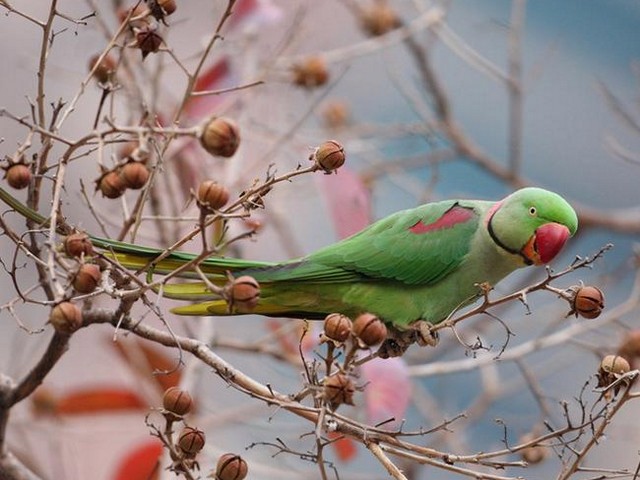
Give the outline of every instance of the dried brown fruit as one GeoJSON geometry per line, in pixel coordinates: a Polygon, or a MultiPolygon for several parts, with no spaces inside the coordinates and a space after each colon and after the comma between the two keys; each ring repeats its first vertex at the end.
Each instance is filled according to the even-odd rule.
{"type": "Polygon", "coordinates": [[[235,122],[224,117],[215,117],[207,121],[202,130],[200,137],[200,142],[203,148],[209,153],[216,156],[229,157],[233,156],[237,150],[240,142],[240,134],[239,129],[235,122]]]}
{"type": "Polygon", "coordinates": [[[322,119],[326,127],[333,129],[337,129],[346,126],[348,123],[350,115],[349,109],[346,103],[342,101],[335,100],[327,103],[322,110],[322,119]]]}
{"type": "Polygon", "coordinates": [[[260,298],[260,285],[253,277],[244,275],[235,279],[232,283],[230,291],[230,300],[233,308],[242,313],[250,312],[256,308],[260,298]]]}
{"type": "Polygon", "coordinates": [[[247,227],[247,229],[253,232],[256,232],[263,228],[263,224],[260,220],[253,218],[243,218],[242,220],[243,224],[247,227]]]}
{"type": "Polygon", "coordinates": [[[162,37],[154,31],[154,28],[146,27],[139,30],[136,34],[136,45],[141,50],[143,60],[149,53],[154,53],[158,51],[163,43],[162,37]]]}
{"type": "Polygon", "coordinates": [[[117,170],[111,170],[102,174],[96,182],[97,188],[105,198],[114,199],[123,195],[126,189],[126,187],[122,178],[117,170]]]}
{"type": "Polygon", "coordinates": [[[387,329],[384,323],[376,316],[370,313],[363,313],[356,318],[353,323],[353,332],[362,342],[365,346],[373,346],[385,340],[387,336],[387,329]]]}
{"type": "Polygon", "coordinates": [[[584,286],[578,289],[573,300],[573,312],[576,314],[588,319],[594,319],[598,317],[604,308],[604,296],[602,292],[599,288],[592,286],[584,286]]]}
{"type": "Polygon", "coordinates": [[[167,411],[178,416],[182,416],[185,415],[191,411],[193,404],[193,400],[189,392],[178,387],[171,387],[166,390],[163,396],[163,408],[167,411]]]}
{"type": "Polygon", "coordinates": [[[138,147],[138,141],[129,141],[124,143],[120,144],[117,150],[117,154],[119,159],[132,159],[133,154],[138,147]]]}
{"type": "Polygon", "coordinates": [[[338,313],[332,313],[327,316],[324,321],[324,333],[328,338],[337,342],[343,342],[347,340],[351,333],[351,327],[352,323],[350,318],[338,313]]]}
{"type": "Polygon", "coordinates": [[[29,186],[32,176],[30,168],[26,164],[22,163],[15,163],[6,168],[5,177],[6,181],[12,188],[19,189],[23,189],[29,186]]]}
{"type": "Polygon", "coordinates": [[[83,322],[81,310],[74,304],[70,302],[61,302],[52,309],[49,319],[49,321],[57,332],[67,334],[71,334],[81,327],[83,322]]]}
{"type": "Polygon", "coordinates": [[[90,59],[89,66],[89,70],[94,72],[93,73],[94,78],[99,82],[105,84],[110,82],[114,79],[117,67],[117,63],[113,56],[107,54],[100,61],[100,54],[96,54],[90,59]]]}
{"type": "Polygon", "coordinates": [[[73,278],[72,284],[75,291],[82,294],[87,294],[93,292],[97,287],[101,279],[101,274],[99,266],[95,264],[82,264],[79,268],[73,278]]]}
{"type": "Polygon", "coordinates": [[[146,6],[142,4],[138,4],[137,6],[128,8],[124,7],[118,9],[117,14],[118,19],[122,24],[126,19],[130,12],[131,12],[130,21],[130,27],[141,28],[149,26],[148,16],[150,12],[146,6]],[[131,19],[141,17],[137,20],[131,20],[131,19]]]}
{"type": "MultiPolygon", "coordinates": [[[[602,360],[597,374],[598,380],[598,387],[602,388],[607,387],[617,380],[623,375],[631,370],[630,364],[624,357],[617,355],[607,355],[602,360]]],[[[613,389],[609,389],[605,394],[605,396],[610,398],[613,394],[617,394],[622,384],[618,384],[613,389]]]]}
{"type": "Polygon", "coordinates": [[[402,24],[400,18],[394,9],[385,1],[380,1],[375,3],[368,8],[362,11],[361,19],[360,19],[363,30],[368,34],[372,36],[379,36],[397,28],[402,24]]]}
{"type": "Polygon", "coordinates": [[[627,331],[618,349],[618,354],[626,359],[634,369],[640,358],[640,329],[627,331]]]}
{"type": "Polygon", "coordinates": [[[94,252],[91,240],[87,234],[82,232],[77,232],[69,235],[65,238],[63,246],[66,254],[70,257],[92,256],[94,252]]]}
{"type": "Polygon", "coordinates": [[[228,203],[230,196],[228,189],[223,185],[211,180],[206,180],[201,183],[198,188],[197,197],[198,200],[203,207],[213,210],[218,210],[228,203]]]}
{"type": "Polygon", "coordinates": [[[185,427],[181,432],[179,436],[178,443],[179,448],[184,452],[188,454],[197,454],[204,447],[206,439],[204,432],[194,427],[185,427]]]}
{"type": "Polygon", "coordinates": [[[247,462],[238,455],[231,453],[225,453],[219,457],[216,468],[215,475],[215,480],[241,480],[245,479],[248,473],[248,467],[247,462]]]}
{"type": "Polygon", "coordinates": [[[166,15],[170,15],[176,11],[177,9],[177,4],[175,0],[157,0],[157,4],[162,8],[165,14],[166,15]]]}
{"type": "Polygon", "coordinates": [[[327,83],[330,76],[325,60],[319,56],[312,56],[293,66],[293,84],[309,89],[315,88],[323,85],[327,83]]]}
{"type": "Polygon", "coordinates": [[[628,362],[624,357],[617,355],[607,355],[602,359],[600,366],[600,371],[609,374],[621,375],[630,371],[630,366],[628,362]]]}
{"type": "MultiPolygon", "coordinates": [[[[520,454],[523,460],[530,464],[536,464],[540,463],[547,457],[549,452],[547,448],[539,444],[535,444],[524,448],[520,450],[520,454]]],[[[532,441],[535,437],[534,433],[530,433],[525,435],[520,439],[520,443],[527,443],[532,441]]]]}
{"type": "Polygon", "coordinates": [[[323,387],[323,397],[328,402],[332,409],[336,409],[339,405],[343,404],[354,405],[353,400],[353,396],[355,391],[355,387],[352,381],[348,376],[340,373],[324,378],[323,387]]]}
{"type": "Polygon", "coordinates": [[[150,157],[150,154],[147,148],[142,146],[136,141],[130,141],[121,144],[118,148],[117,153],[119,159],[126,162],[135,161],[142,163],[146,165],[150,157]]]}
{"type": "Polygon", "coordinates": [[[149,178],[150,174],[149,170],[144,163],[135,161],[128,162],[119,169],[119,174],[125,187],[132,189],[140,189],[146,184],[149,178]]]}
{"type": "Polygon", "coordinates": [[[339,168],[345,163],[346,157],[344,150],[341,144],[334,140],[330,140],[323,143],[315,149],[314,152],[309,159],[313,161],[328,174],[339,168]]]}

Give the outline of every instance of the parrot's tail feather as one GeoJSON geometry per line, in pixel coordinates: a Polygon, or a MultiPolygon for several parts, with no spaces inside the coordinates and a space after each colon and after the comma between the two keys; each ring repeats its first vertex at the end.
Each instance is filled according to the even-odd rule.
{"type": "Polygon", "coordinates": [[[320,320],[325,318],[326,314],[309,311],[301,311],[293,308],[289,309],[280,305],[271,304],[260,301],[256,308],[247,312],[232,311],[226,301],[222,299],[215,300],[191,305],[176,307],[170,310],[174,314],[190,316],[223,316],[243,314],[255,314],[272,317],[298,318],[299,319],[320,320]]]}
{"type": "MultiPolygon", "coordinates": [[[[197,301],[217,300],[220,299],[220,294],[216,294],[209,289],[208,285],[203,282],[186,282],[184,283],[169,283],[162,285],[162,287],[154,289],[164,297],[173,299],[197,301]]],[[[217,279],[211,281],[221,287],[224,283],[225,279],[221,277],[217,279]]]]}
{"type": "MultiPolygon", "coordinates": [[[[316,288],[307,291],[299,285],[292,286],[278,282],[267,282],[260,284],[261,290],[259,300],[256,306],[250,310],[244,310],[241,305],[229,306],[226,299],[222,298],[219,293],[212,292],[210,288],[211,283],[201,282],[169,283],[163,286],[161,295],[168,298],[193,301],[198,303],[172,308],[172,312],[179,315],[212,316],[222,316],[244,314],[256,314],[273,317],[299,318],[314,320],[320,320],[325,318],[328,312],[318,308],[318,293],[316,288]]],[[[223,286],[227,278],[219,277],[212,280],[218,286],[223,286]]]]}
{"type": "Polygon", "coordinates": [[[220,257],[210,257],[188,268],[183,267],[195,259],[198,255],[182,252],[174,252],[157,262],[153,260],[162,254],[162,250],[143,247],[133,247],[142,249],[138,251],[129,248],[128,244],[122,244],[127,246],[126,252],[118,248],[112,248],[113,253],[107,254],[125,268],[135,270],[149,269],[153,274],[169,274],[181,268],[185,269],[176,276],[183,278],[200,278],[193,268],[197,265],[202,272],[208,275],[225,276],[229,273],[249,269],[254,269],[258,270],[267,267],[272,267],[272,263],[220,257]]]}
{"type": "Polygon", "coordinates": [[[171,312],[179,315],[194,316],[225,315],[230,315],[229,307],[226,301],[222,299],[212,301],[177,307],[171,309],[171,312]]]}

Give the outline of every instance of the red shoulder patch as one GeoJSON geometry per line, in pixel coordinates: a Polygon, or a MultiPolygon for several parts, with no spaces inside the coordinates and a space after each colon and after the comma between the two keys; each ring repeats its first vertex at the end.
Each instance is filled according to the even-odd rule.
{"type": "Polygon", "coordinates": [[[430,224],[425,224],[421,219],[408,229],[415,234],[423,234],[439,230],[450,228],[458,224],[466,222],[474,216],[473,210],[455,204],[438,219],[430,224]]]}

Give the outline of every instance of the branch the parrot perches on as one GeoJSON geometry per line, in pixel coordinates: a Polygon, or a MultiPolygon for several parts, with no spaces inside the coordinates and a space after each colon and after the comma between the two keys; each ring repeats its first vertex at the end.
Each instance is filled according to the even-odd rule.
{"type": "MultiPolygon", "coordinates": [[[[357,234],[298,259],[277,263],[218,257],[209,257],[197,265],[212,284],[225,285],[229,276],[250,275],[259,282],[261,290],[260,300],[252,312],[230,311],[226,302],[203,281],[165,284],[162,289],[163,296],[199,303],[173,308],[173,312],[182,315],[225,315],[241,313],[255,313],[269,316],[320,319],[335,311],[353,317],[366,311],[374,314],[401,331],[419,320],[434,324],[443,320],[454,310],[477,299],[480,295],[478,284],[494,285],[519,267],[546,264],[554,258],[577,229],[578,221],[575,211],[560,195],[538,188],[523,188],[499,201],[461,200],[441,201],[398,212],[374,223],[357,234]]],[[[163,259],[154,263],[153,274],[166,274],[194,259],[197,255],[181,252],[172,252],[91,236],[93,244],[115,258],[124,267],[134,270],[142,269],[161,254],[163,259]]],[[[46,218],[29,208],[0,187],[0,199],[23,216],[43,225],[47,224],[46,218]]],[[[177,276],[192,279],[196,276],[193,269],[187,269],[177,276]]]]}

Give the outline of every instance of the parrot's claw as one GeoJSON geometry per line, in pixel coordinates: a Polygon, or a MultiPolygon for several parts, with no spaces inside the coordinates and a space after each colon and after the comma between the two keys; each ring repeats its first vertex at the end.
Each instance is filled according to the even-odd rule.
{"type": "Polygon", "coordinates": [[[412,323],[407,330],[390,329],[388,337],[381,345],[378,351],[378,356],[382,358],[398,357],[402,355],[408,348],[411,344],[416,343],[421,346],[436,346],[438,342],[438,333],[432,329],[432,324],[424,320],[419,320],[412,323]]]}
{"type": "Polygon", "coordinates": [[[411,325],[411,328],[415,335],[415,339],[416,343],[421,346],[430,346],[434,347],[438,344],[439,340],[438,332],[433,330],[430,322],[423,320],[418,320],[411,325]]]}

